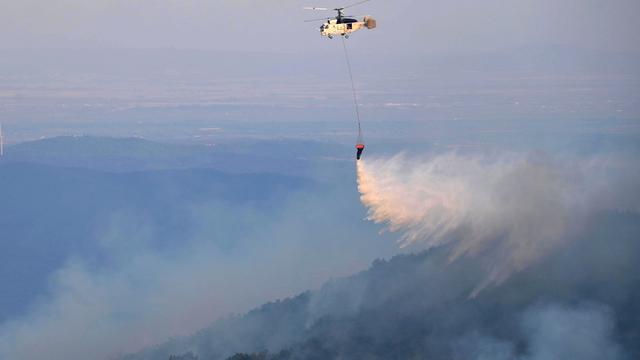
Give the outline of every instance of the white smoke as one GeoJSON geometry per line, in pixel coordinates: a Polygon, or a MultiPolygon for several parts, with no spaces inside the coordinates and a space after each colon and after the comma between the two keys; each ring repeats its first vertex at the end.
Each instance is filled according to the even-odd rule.
{"type": "Polygon", "coordinates": [[[511,340],[500,339],[477,332],[473,332],[452,343],[456,359],[469,360],[542,360],[573,359],[590,360],[603,359],[618,360],[627,359],[624,349],[616,340],[615,331],[615,315],[611,309],[604,305],[593,303],[587,303],[574,306],[556,304],[535,305],[527,309],[520,317],[520,328],[526,344],[524,353],[517,350],[518,346],[511,340]]]}
{"type": "Polygon", "coordinates": [[[266,214],[256,207],[221,203],[193,204],[187,215],[192,220],[193,234],[176,240],[180,247],[163,250],[152,247],[153,224],[130,212],[115,213],[98,239],[105,247],[106,256],[113,258],[113,264],[98,266],[82,258],[73,258],[51,276],[48,291],[22,315],[0,324],[0,359],[119,359],[121,354],[131,353],[163,342],[172,337],[189,335],[232,313],[241,313],[270,300],[288,297],[318,286],[328,279],[348,275],[365,268],[371,258],[385,256],[381,249],[369,245],[376,232],[367,233],[366,227],[351,226],[356,218],[349,217],[360,204],[344,195],[340,189],[333,189],[320,195],[292,193],[281,210],[266,214]],[[224,222],[248,227],[241,237],[219,225],[224,222]],[[228,239],[234,243],[232,249],[225,249],[221,244],[228,239]],[[335,211],[325,211],[330,206],[336,207],[335,211]]]}
{"type": "Polygon", "coordinates": [[[528,360],[542,360],[565,359],[573,358],[587,360],[605,359],[616,360],[625,358],[622,347],[614,341],[614,322],[611,310],[601,305],[592,304],[588,305],[582,305],[576,308],[554,305],[529,310],[525,315],[523,326],[526,333],[531,335],[529,341],[530,346],[528,360]]]}
{"type": "Polygon", "coordinates": [[[410,159],[403,155],[358,162],[358,183],[362,201],[368,208],[368,219],[378,223],[386,224],[389,230],[401,232],[400,243],[402,247],[412,246],[428,248],[440,246],[449,246],[452,261],[461,256],[477,257],[483,260],[487,270],[486,280],[475,289],[473,296],[487,286],[501,283],[514,272],[520,271],[569,241],[571,234],[594,206],[616,206],[620,199],[603,199],[602,183],[612,185],[610,180],[602,181],[604,170],[612,165],[601,160],[570,163],[555,161],[543,156],[508,156],[497,159],[484,157],[447,154],[425,159],[410,159]]]}

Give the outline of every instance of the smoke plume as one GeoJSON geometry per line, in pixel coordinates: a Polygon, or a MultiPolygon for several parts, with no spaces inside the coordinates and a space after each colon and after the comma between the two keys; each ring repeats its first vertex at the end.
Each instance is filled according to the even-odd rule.
{"type": "Polygon", "coordinates": [[[558,161],[542,155],[508,156],[499,159],[486,157],[446,154],[427,159],[410,159],[403,155],[357,162],[358,185],[362,203],[368,207],[368,219],[386,225],[388,230],[402,233],[399,242],[402,247],[418,247],[429,248],[445,246],[449,249],[451,262],[464,255],[482,259],[487,273],[485,280],[474,289],[473,296],[487,286],[501,283],[513,273],[524,269],[573,238],[567,234],[580,230],[580,226],[593,211],[621,206],[622,199],[609,199],[604,184],[611,184],[613,175],[607,176],[615,166],[604,159],[576,162],[558,161]]]}

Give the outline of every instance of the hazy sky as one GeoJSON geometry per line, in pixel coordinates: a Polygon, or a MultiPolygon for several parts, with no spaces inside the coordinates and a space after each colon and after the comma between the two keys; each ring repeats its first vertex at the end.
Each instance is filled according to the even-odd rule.
{"type": "MultiPolygon", "coordinates": [[[[305,6],[337,6],[354,1],[297,0],[79,0],[0,0],[0,49],[18,48],[184,48],[218,50],[251,50],[308,51],[326,46],[317,33],[318,23],[303,23],[304,19],[323,17],[325,13],[301,10],[305,6]]],[[[636,18],[640,11],[640,0],[483,0],[393,0],[374,0],[351,10],[354,15],[372,14],[378,19],[379,27],[373,36],[358,36],[362,46],[381,47],[390,51],[446,52],[487,51],[533,46],[564,45],[611,51],[638,51],[637,36],[640,32],[640,25],[636,18]]]]}

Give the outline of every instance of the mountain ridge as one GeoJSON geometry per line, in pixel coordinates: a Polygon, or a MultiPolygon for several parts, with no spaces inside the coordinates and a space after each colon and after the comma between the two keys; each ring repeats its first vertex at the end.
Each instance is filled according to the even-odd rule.
{"type": "Polygon", "coordinates": [[[159,360],[173,356],[177,359],[341,359],[410,359],[414,358],[493,359],[538,359],[536,343],[549,340],[544,334],[553,331],[565,339],[562,346],[548,347],[559,354],[586,354],[586,359],[608,358],[618,359],[633,358],[639,355],[640,321],[640,275],[628,273],[640,256],[640,244],[634,236],[640,228],[640,216],[634,213],[602,212],[573,243],[499,285],[485,289],[475,297],[469,296],[482,275],[476,259],[466,258],[450,261],[444,247],[413,254],[399,255],[388,260],[375,260],[369,269],[349,277],[330,281],[318,290],[308,291],[295,297],[269,303],[243,315],[221,320],[193,335],[174,340],[123,358],[127,360],[159,360]],[[594,329],[592,333],[581,334],[560,326],[567,319],[584,323],[594,329]],[[618,231],[615,237],[605,236],[614,227],[618,231]]]}

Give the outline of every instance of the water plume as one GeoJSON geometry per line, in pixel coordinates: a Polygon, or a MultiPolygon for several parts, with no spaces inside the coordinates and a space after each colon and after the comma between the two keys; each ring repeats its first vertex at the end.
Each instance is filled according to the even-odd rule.
{"type": "Polygon", "coordinates": [[[502,283],[513,273],[522,270],[572,239],[569,235],[585,217],[587,210],[592,207],[593,194],[597,193],[599,166],[593,166],[593,162],[568,164],[539,155],[520,156],[512,155],[499,158],[460,155],[451,153],[424,159],[411,159],[403,155],[358,161],[358,186],[362,202],[368,209],[368,219],[386,226],[388,230],[400,233],[399,243],[401,247],[431,248],[441,246],[448,246],[451,262],[462,256],[475,257],[484,264],[487,272],[486,279],[474,289],[473,296],[487,286],[502,283]]]}

